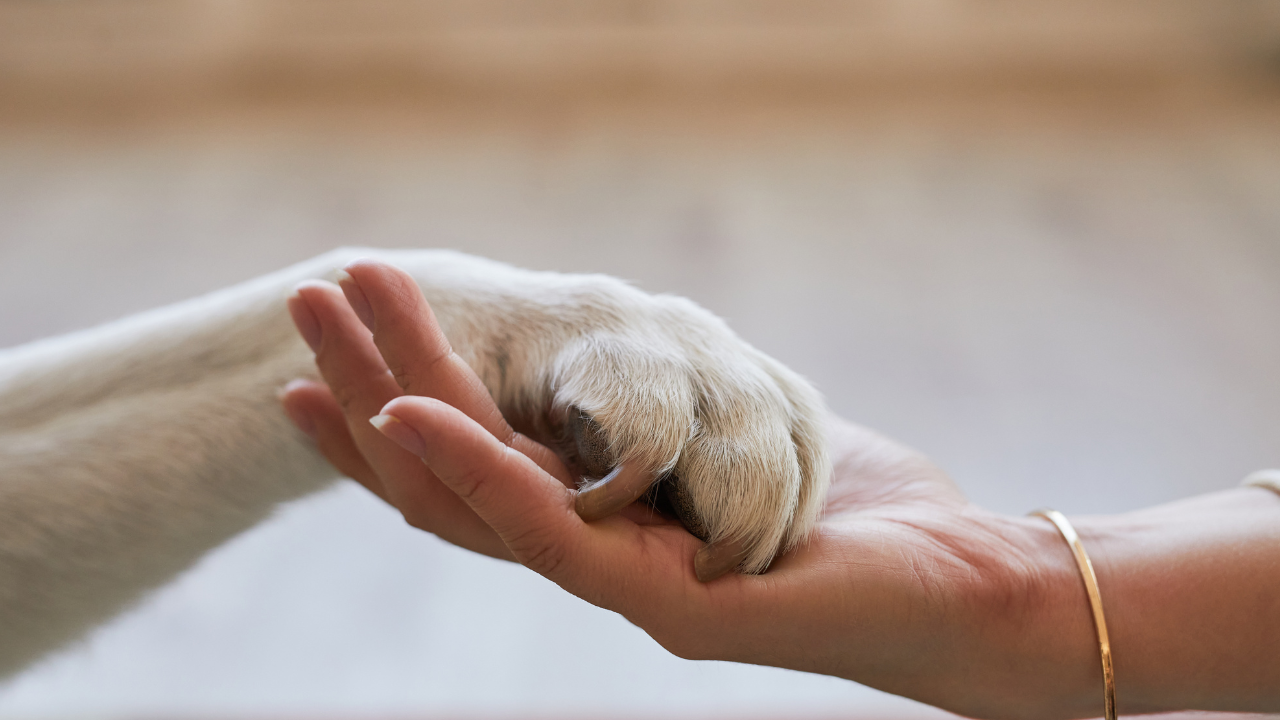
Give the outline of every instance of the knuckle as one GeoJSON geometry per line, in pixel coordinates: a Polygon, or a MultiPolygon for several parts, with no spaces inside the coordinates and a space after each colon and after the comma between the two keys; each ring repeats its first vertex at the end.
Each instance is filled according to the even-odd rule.
{"type": "Polygon", "coordinates": [[[401,389],[407,392],[425,387],[434,372],[453,354],[451,348],[446,351],[425,360],[417,359],[409,363],[404,362],[397,359],[387,359],[388,370],[401,389]]]}
{"type": "Polygon", "coordinates": [[[397,384],[406,391],[410,388],[418,385],[418,376],[404,367],[397,364],[395,367],[390,368],[390,371],[397,384]]]}
{"type": "MultiPolygon", "coordinates": [[[[382,398],[386,391],[384,386],[386,371],[371,370],[345,375],[340,382],[330,384],[330,389],[336,402],[345,414],[350,415],[357,414],[362,406],[370,403],[372,399],[382,398]]],[[[386,397],[382,402],[389,401],[391,397],[386,397]]]]}
{"type": "Polygon", "coordinates": [[[407,319],[411,321],[418,305],[419,289],[416,282],[411,275],[402,269],[394,266],[387,266],[388,291],[387,300],[397,319],[407,319]]]}
{"type": "Polygon", "coordinates": [[[469,504],[481,502],[485,499],[484,494],[488,485],[487,480],[487,470],[478,464],[468,467],[454,477],[450,484],[459,497],[469,504]]]}
{"type": "Polygon", "coordinates": [[[351,385],[345,384],[331,387],[332,394],[339,406],[345,414],[351,414],[360,395],[351,385]]]}
{"type": "Polygon", "coordinates": [[[507,545],[523,565],[545,577],[554,577],[564,565],[566,554],[564,547],[553,541],[551,534],[538,529],[526,531],[508,539],[507,545]]]}

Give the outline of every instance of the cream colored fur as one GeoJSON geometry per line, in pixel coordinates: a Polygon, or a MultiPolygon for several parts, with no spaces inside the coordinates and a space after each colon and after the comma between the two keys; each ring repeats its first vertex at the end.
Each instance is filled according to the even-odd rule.
{"type": "Polygon", "coordinates": [[[803,540],[816,521],[829,475],[820,398],[801,378],[736,337],[723,322],[684,298],[649,295],[611,277],[533,272],[453,252],[344,249],[229,289],[78,333],[0,351],[0,677],[13,672],[117,613],[198,559],[204,552],[265,518],[278,504],[325,487],[336,474],[278,408],[276,393],[291,378],[315,375],[311,354],[297,336],[283,302],[298,281],[327,277],[356,257],[378,257],[415,275],[456,351],[475,369],[506,414],[556,424],[577,406],[602,424],[619,459],[677,471],[714,538],[743,537],[754,543],[745,567],[761,571],[776,553],[803,540]]]}

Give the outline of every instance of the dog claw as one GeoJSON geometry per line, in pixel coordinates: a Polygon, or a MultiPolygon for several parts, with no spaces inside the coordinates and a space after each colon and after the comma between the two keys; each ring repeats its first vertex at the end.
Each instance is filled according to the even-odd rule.
{"type": "Polygon", "coordinates": [[[586,522],[591,522],[614,514],[640,498],[657,479],[653,474],[631,466],[619,465],[600,480],[579,491],[575,501],[575,509],[580,518],[586,522]]]}
{"type": "Polygon", "coordinates": [[[706,545],[697,552],[694,559],[694,568],[697,579],[701,582],[706,583],[716,579],[738,567],[746,557],[748,553],[748,549],[743,541],[735,539],[723,539],[706,545]]]}

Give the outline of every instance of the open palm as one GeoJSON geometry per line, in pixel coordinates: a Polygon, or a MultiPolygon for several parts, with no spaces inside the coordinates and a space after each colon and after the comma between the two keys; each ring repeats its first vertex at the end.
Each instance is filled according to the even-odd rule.
{"type": "Polygon", "coordinates": [[[1043,590],[1074,574],[1068,555],[1058,567],[1031,563],[1032,552],[1059,542],[1045,523],[993,514],[969,504],[947,475],[922,456],[863,428],[832,417],[828,427],[834,472],[822,523],[807,544],[777,559],[765,575],[731,575],[702,584],[693,573],[693,556],[705,545],[674,522],[639,504],[596,522],[584,523],[575,512],[570,474],[552,451],[508,426],[477,377],[451,350],[412,280],[388,266],[366,265],[340,289],[330,284],[308,283],[290,302],[296,322],[312,344],[326,384],[304,381],[291,385],[282,398],[287,412],[316,437],[320,448],[337,467],[398,508],[410,523],[469,549],[521,562],[587,601],[618,612],[681,657],[741,661],[836,675],[974,716],[1035,715],[1051,699],[1092,683],[1088,634],[1075,625],[1056,630],[1085,639],[1044,649],[1044,630],[1033,625],[1048,603],[1078,604],[1043,590]],[[372,335],[352,310],[348,299],[377,318],[372,335]],[[1054,678],[1042,686],[1022,681],[1027,677],[1054,678]],[[990,697],[1001,697],[1000,710],[981,704],[990,697]]]}

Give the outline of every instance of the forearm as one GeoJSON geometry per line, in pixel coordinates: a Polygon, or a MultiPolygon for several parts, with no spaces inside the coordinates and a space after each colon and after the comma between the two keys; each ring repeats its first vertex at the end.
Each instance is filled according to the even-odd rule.
{"type": "Polygon", "coordinates": [[[1280,496],[1260,488],[1238,488],[1112,517],[1084,517],[1076,523],[1094,562],[1111,632],[1119,706],[1122,712],[1194,709],[1233,711],[1274,711],[1280,707],[1280,515],[1280,496]]]}
{"type": "MultiPolygon", "coordinates": [[[[1280,642],[1280,495],[1257,488],[1236,488],[1124,514],[1070,518],[1095,568],[1113,655],[1118,713],[1125,714],[1181,710],[1274,711],[1280,706],[1280,663],[1275,661],[1280,642]]],[[[1021,688],[1035,687],[1044,695],[1046,716],[1088,717],[1102,714],[1103,683],[1100,656],[1088,598],[1068,546],[1051,523],[1040,518],[1008,519],[1021,535],[1021,543],[1035,567],[1036,587],[1044,598],[1026,618],[1018,635],[1005,635],[997,652],[1018,659],[1021,688]]]]}

